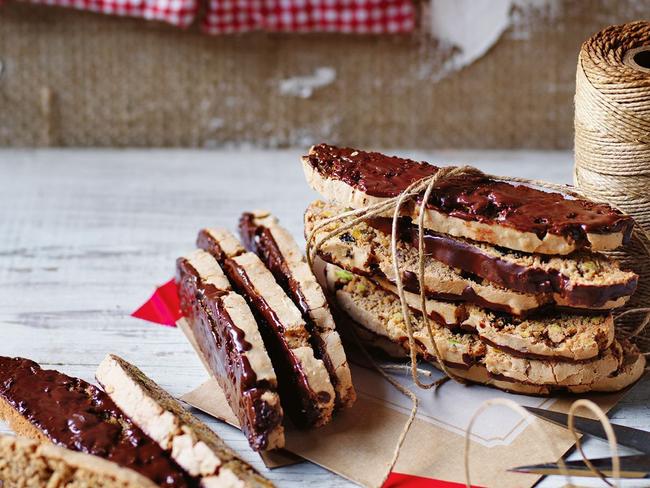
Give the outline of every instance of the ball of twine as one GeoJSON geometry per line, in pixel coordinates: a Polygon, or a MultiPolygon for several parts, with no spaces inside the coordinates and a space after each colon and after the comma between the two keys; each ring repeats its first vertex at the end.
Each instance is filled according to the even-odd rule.
{"type": "MultiPolygon", "coordinates": [[[[593,200],[607,202],[632,215],[646,232],[650,232],[650,22],[641,21],[622,25],[611,26],[596,34],[583,44],[579,55],[576,78],[575,111],[575,154],[574,183],[579,190],[593,200]]],[[[634,270],[640,276],[638,288],[627,307],[636,308],[650,306],[650,262],[637,241],[611,255],[620,260],[623,267],[634,270]]],[[[645,338],[650,341],[650,329],[646,329],[645,338]]],[[[632,324],[634,313],[627,317],[632,324]]]]}

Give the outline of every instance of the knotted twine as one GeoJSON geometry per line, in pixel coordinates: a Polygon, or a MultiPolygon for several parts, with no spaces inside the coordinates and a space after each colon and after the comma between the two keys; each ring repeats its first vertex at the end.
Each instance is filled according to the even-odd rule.
{"type": "MultiPolygon", "coordinates": [[[[576,75],[575,114],[575,154],[574,183],[581,192],[593,200],[609,203],[634,217],[644,230],[650,233],[650,22],[641,21],[609,27],[596,34],[584,43],[579,54],[576,75]]],[[[638,243],[632,243],[626,249],[609,253],[621,262],[623,266],[636,272],[640,278],[636,292],[628,304],[629,308],[648,307],[650,303],[650,260],[645,258],[638,243]]],[[[629,314],[620,326],[633,332],[632,320],[635,314],[629,314]]],[[[650,336],[644,333],[643,349],[650,350],[650,336]]],[[[650,241],[644,239],[646,247],[650,241]]]]}
{"type": "MultiPolygon", "coordinates": [[[[427,313],[424,274],[425,264],[424,241],[424,217],[426,213],[426,203],[433,189],[461,177],[476,177],[530,185],[556,191],[572,197],[592,201],[588,196],[571,186],[551,183],[539,180],[491,175],[470,166],[449,166],[440,168],[432,175],[413,182],[399,195],[362,208],[350,210],[323,220],[314,226],[309,233],[306,240],[306,256],[309,266],[313,269],[316,256],[323,244],[368,219],[379,216],[383,216],[392,211],[391,254],[397,290],[408,338],[411,363],[411,375],[414,382],[418,387],[425,389],[440,385],[449,378],[465,384],[465,380],[453,374],[445,365],[435,340],[427,313]],[[429,383],[420,382],[416,345],[411,320],[411,314],[404,291],[397,247],[397,231],[401,208],[405,202],[413,201],[424,191],[419,207],[418,222],[418,277],[421,313],[433,351],[436,363],[445,375],[442,379],[429,383]],[[323,237],[314,243],[316,233],[332,224],[340,224],[332,230],[327,231],[323,237]]],[[[364,355],[375,369],[400,392],[412,401],[412,408],[407,421],[398,439],[394,452],[382,481],[378,486],[382,487],[397,461],[403,443],[417,413],[418,403],[416,395],[393,378],[376,363],[353,331],[355,339],[364,355]]],[[[633,220],[632,242],[637,244],[642,255],[641,259],[650,260],[650,237],[637,221],[633,220]]],[[[627,337],[634,338],[641,333],[650,321],[650,307],[627,309],[621,316],[641,312],[645,314],[638,324],[626,333],[627,337]]],[[[594,473],[604,479],[603,475],[591,465],[587,464],[594,473]]],[[[469,471],[466,469],[466,482],[469,487],[469,471]]],[[[617,461],[616,451],[612,450],[612,456],[617,461]]],[[[570,425],[570,431],[576,436],[575,429],[570,425]]],[[[581,449],[582,458],[587,461],[581,449]]]]}

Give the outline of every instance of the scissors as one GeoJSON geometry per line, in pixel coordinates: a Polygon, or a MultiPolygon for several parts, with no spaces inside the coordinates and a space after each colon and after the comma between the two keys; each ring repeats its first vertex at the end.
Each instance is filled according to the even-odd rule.
{"type": "MultiPolygon", "coordinates": [[[[611,424],[616,435],[617,444],[634,449],[642,453],[640,454],[620,457],[620,470],[621,478],[638,479],[650,479],[650,432],[624,426],[611,424]]],[[[548,463],[516,467],[508,470],[514,472],[548,475],[563,475],[566,471],[570,476],[583,477],[590,477],[594,476],[593,472],[586,466],[582,460],[565,462],[566,470],[562,470],[558,463],[548,463]]],[[[605,440],[607,440],[607,436],[600,422],[589,418],[574,416],[574,427],[576,432],[605,440]]],[[[567,428],[568,422],[568,415],[561,413],[530,407],[524,407],[527,411],[536,416],[557,425],[567,428]]],[[[612,477],[613,473],[611,458],[604,458],[590,459],[591,463],[607,477],[612,477]]]]}

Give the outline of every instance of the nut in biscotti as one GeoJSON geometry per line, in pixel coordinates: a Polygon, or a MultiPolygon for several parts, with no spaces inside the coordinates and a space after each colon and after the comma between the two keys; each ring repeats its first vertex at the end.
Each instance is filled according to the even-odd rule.
{"type": "MultiPolygon", "coordinates": [[[[440,184],[427,203],[425,226],[433,231],[489,243],[520,251],[565,255],[579,249],[589,248],[595,251],[614,250],[629,240],[633,225],[632,219],[607,205],[594,203],[578,199],[570,199],[558,193],[552,193],[525,186],[478,176],[465,176],[440,184]]],[[[325,198],[346,207],[361,208],[397,196],[413,182],[435,174],[438,168],[429,164],[381,154],[320,144],[311,148],[310,153],[302,158],[306,179],[310,186],[325,198]]],[[[402,214],[413,218],[419,212],[416,205],[406,205],[402,214]]]]}

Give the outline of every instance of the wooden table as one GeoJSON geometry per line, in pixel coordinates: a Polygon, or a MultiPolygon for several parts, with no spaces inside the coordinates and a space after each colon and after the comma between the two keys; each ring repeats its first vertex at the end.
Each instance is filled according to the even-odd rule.
{"type": "MultiPolygon", "coordinates": [[[[225,226],[234,229],[241,211],[265,207],[274,212],[297,237],[302,238],[302,213],[308,202],[316,197],[304,182],[296,150],[275,151],[109,150],[1,150],[0,155],[0,343],[0,355],[26,356],[44,365],[92,381],[95,368],[107,352],[114,352],[133,362],[173,394],[180,395],[200,384],[207,375],[180,331],[131,318],[129,314],[147,299],[155,285],[165,283],[174,273],[174,258],[193,248],[196,231],[203,226],[225,226]]],[[[444,162],[470,162],[490,172],[566,182],[571,178],[571,155],[567,152],[467,152],[407,153],[418,158],[444,162]]],[[[352,484],[309,462],[268,472],[237,430],[208,419],[212,427],[237,451],[281,487],[316,486],[343,487],[352,484]]],[[[638,384],[611,414],[618,423],[650,429],[650,380],[638,384]]],[[[590,452],[606,456],[607,450],[602,442],[589,442],[590,452]]],[[[563,480],[545,480],[542,486],[559,486],[563,480]]],[[[0,432],[9,430],[0,423],[0,432]]]]}

